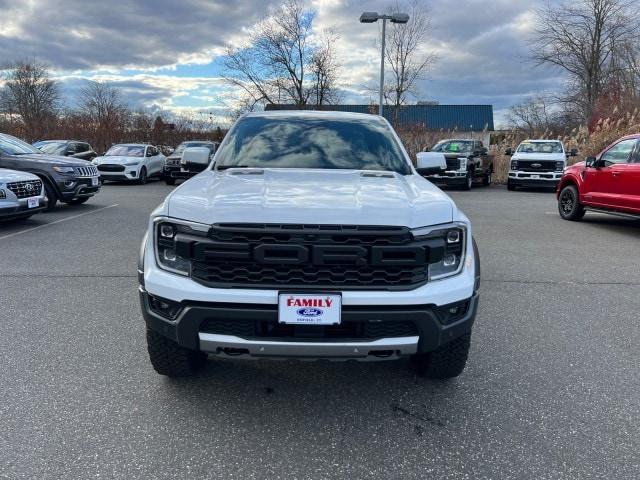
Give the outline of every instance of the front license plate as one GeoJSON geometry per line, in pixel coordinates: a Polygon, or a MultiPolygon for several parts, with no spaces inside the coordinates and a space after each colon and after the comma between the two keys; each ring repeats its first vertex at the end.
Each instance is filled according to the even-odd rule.
{"type": "Polygon", "coordinates": [[[99,178],[97,177],[92,177],[91,180],[91,186],[98,186],[99,182],[99,178]]]}
{"type": "Polygon", "coordinates": [[[28,198],[27,200],[28,204],[28,208],[35,208],[39,206],[39,199],[34,197],[35,198],[28,198]]]}
{"type": "Polygon", "coordinates": [[[538,175],[531,175],[531,178],[534,179],[538,179],[541,177],[538,175]]]}
{"type": "Polygon", "coordinates": [[[307,325],[329,325],[340,324],[341,320],[341,295],[337,294],[296,294],[280,293],[279,300],[278,318],[280,323],[288,324],[307,325]]]}

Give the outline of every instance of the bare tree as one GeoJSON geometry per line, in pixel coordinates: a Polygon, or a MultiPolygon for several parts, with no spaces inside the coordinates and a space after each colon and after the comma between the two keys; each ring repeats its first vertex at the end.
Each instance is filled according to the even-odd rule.
{"type": "Polygon", "coordinates": [[[250,98],[249,103],[291,103],[301,106],[314,100],[319,102],[329,98],[335,86],[335,78],[337,67],[332,39],[314,40],[312,28],[313,14],[305,8],[304,0],[287,0],[266,19],[256,26],[246,42],[238,46],[229,46],[226,53],[225,68],[225,78],[233,85],[240,88],[250,98]]]}
{"type": "Polygon", "coordinates": [[[543,93],[511,106],[506,116],[506,122],[510,127],[524,132],[530,137],[542,135],[546,132],[553,131],[556,127],[556,119],[557,113],[549,99],[549,95],[543,93]]]}
{"type": "Polygon", "coordinates": [[[18,116],[22,123],[24,130],[21,134],[30,141],[45,137],[47,133],[54,125],[60,106],[60,93],[58,83],[51,79],[46,66],[34,61],[19,61],[8,67],[5,77],[5,86],[0,92],[0,108],[11,117],[18,116]]]}
{"type": "Polygon", "coordinates": [[[322,43],[316,47],[311,58],[310,67],[312,79],[311,87],[312,93],[311,97],[314,104],[319,106],[329,104],[336,103],[338,99],[338,72],[340,65],[336,57],[335,46],[338,36],[332,31],[326,31],[322,39],[322,43]]]}
{"type": "Polygon", "coordinates": [[[627,63],[624,59],[630,52],[630,48],[636,45],[640,35],[640,23],[633,13],[636,3],[632,0],[575,0],[559,5],[550,3],[538,11],[538,24],[531,42],[532,56],[539,64],[548,64],[556,66],[569,75],[570,90],[567,100],[581,114],[583,125],[590,121],[596,104],[604,89],[615,79],[625,75],[627,71],[627,63]]]}
{"type": "Polygon", "coordinates": [[[409,94],[416,94],[416,82],[422,78],[437,59],[436,54],[426,51],[426,45],[431,29],[431,23],[423,0],[412,0],[406,4],[398,2],[391,8],[390,13],[409,12],[409,22],[405,24],[390,24],[386,31],[386,41],[385,56],[386,64],[391,71],[386,77],[389,80],[385,82],[384,95],[386,103],[395,106],[394,112],[396,124],[399,107],[407,103],[409,94]]]}
{"type": "Polygon", "coordinates": [[[128,119],[128,108],[122,100],[120,92],[117,88],[109,84],[90,81],[86,87],[81,90],[79,98],[79,108],[87,123],[92,126],[95,147],[106,150],[109,146],[122,138],[124,129],[128,119]]]}

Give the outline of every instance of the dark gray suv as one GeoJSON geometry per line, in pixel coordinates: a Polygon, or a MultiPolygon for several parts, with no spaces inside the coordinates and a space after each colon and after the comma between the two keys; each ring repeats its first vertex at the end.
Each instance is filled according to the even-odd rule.
{"type": "Polygon", "coordinates": [[[6,168],[33,173],[42,179],[48,201],[47,210],[53,209],[58,201],[72,205],[81,204],[85,202],[100,190],[99,174],[95,166],[81,160],[73,160],[60,156],[47,154],[13,136],[0,133],[0,168],[6,168]]]}

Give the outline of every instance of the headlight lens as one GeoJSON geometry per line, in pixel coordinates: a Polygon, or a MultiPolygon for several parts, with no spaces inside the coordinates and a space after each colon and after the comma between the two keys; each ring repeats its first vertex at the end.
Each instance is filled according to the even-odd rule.
{"type": "Polygon", "coordinates": [[[413,234],[416,239],[441,238],[444,240],[444,253],[442,259],[438,262],[429,265],[429,280],[437,280],[458,274],[461,270],[464,263],[466,248],[466,227],[462,224],[458,224],[452,227],[431,229],[423,228],[414,230],[413,234]]]}
{"type": "Polygon", "coordinates": [[[135,161],[137,162],[128,162],[123,165],[127,166],[135,166],[139,164],[139,162],[135,161]]]}
{"type": "Polygon", "coordinates": [[[2,189],[0,189],[0,199],[4,199],[6,198],[6,194],[4,190],[2,189]]]}
{"type": "Polygon", "coordinates": [[[56,172],[64,174],[70,174],[74,173],[74,168],[70,166],[60,166],[56,165],[52,167],[56,172]]]}
{"type": "Polygon", "coordinates": [[[511,169],[513,170],[517,170],[518,166],[517,162],[516,160],[512,160],[511,163],[511,169]]]}
{"type": "Polygon", "coordinates": [[[155,242],[156,258],[158,266],[163,269],[171,272],[186,276],[190,275],[191,265],[190,259],[182,257],[176,250],[176,237],[181,233],[192,235],[203,236],[207,234],[203,230],[208,230],[208,226],[203,225],[201,230],[197,230],[186,224],[174,222],[167,220],[161,220],[155,226],[154,238],[155,242]]]}
{"type": "Polygon", "coordinates": [[[460,170],[462,171],[466,171],[467,169],[468,159],[465,157],[459,157],[458,159],[460,163],[460,170]]]}
{"type": "Polygon", "coordinates": [[[556,171],[563,171],[564,169],[565,163],[561,161],[557,161],[556,164],[556,171]]]}

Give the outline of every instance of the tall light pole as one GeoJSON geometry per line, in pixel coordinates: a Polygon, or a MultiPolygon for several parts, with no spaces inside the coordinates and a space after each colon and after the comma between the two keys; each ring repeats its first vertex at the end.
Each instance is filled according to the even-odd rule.
{"type": "Polygon", "coordinates": [[[375,23],[379,20],[383,20],[382,27],[381,54],[380,71],[379,111],[379,115],[383,117],[383,99],[384,77],[384,62],[385,52],[386,30],[386,21],[389,20],[393,23],[402,24],[406,24],[409,19],[409,15],[404,13],[396,13],[389,15],[382,15],[375,12],[363,12],[360,17],[360,23],[375,23]]]}

